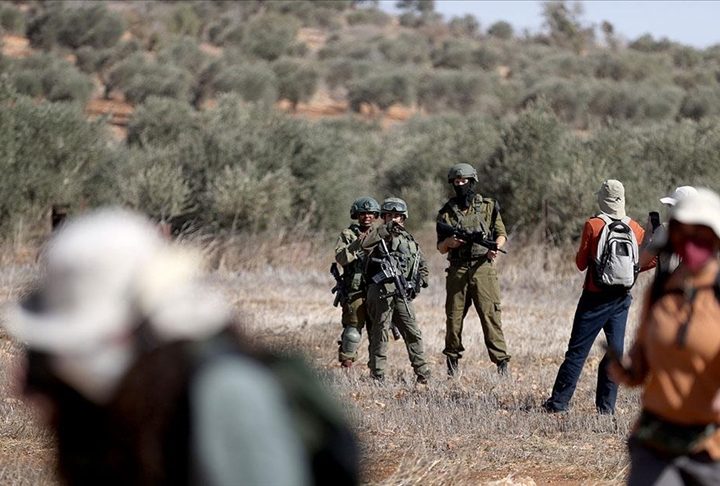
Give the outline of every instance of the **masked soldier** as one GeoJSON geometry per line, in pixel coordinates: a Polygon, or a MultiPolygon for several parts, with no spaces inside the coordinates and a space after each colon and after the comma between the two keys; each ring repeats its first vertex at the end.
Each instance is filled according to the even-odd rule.
{"type": "Polygon", "coordinates": [[[374,379],[384,380],[387,357],[388,332],[392,323],[397,326],[405,342],[409,358],[419,384],[426,384],[430,375],[429,367],[425,359],[421,332],[415,320],[415,313],[411,302],[420,289],[427,286],[428,269],[419,247],[410,233],[405,230],[404,223],[408,215],[407,205],[401,198],[389,198],[383,201],[380,214],[383,220],[376,222],[362,239],[362,246],[368,253],[364,274],[368,285],[367,296],[367,310],[373,324],[370,330],[370,355],[369,366],[374,379]]]}
{"type": "Polygon", "coordinates": [[[454,376],[458,370],[458,364],[464,350],[462,343],[463,321],[472,303],[479,315],[486,345],[491,361],[497,365],[498,373],[508,374],[507,364],[510,359],[501,326],[500,290],[494,263],[498,251],[506,242],[506,231],[500,215],[497,202],[475,192],[478,179],[476,170],[469,164],[461,163],[453,166],[448,173],[448,182],[453,185],[455,195],[440,210],[438,216],[438,240],[437,247],[440,252],[448,255],[449,266],[446,281],[446,340],[444,352],[449,375],[454,376]],[[480,232],[489,244],[484,245],[477,242],[463,240],[453,233],[440,230],[441,226],[476,234],[480,232]],[[496,245],[497,249],[488,248],[496,245]]]}
{"type": "Polygon", "coordinates": [[[348,297],[342,308],[342,320],[343,330],[339,344],[339,360],[342,367],[351,367],[357,356],[363,327],[367,327],[369,334],[370,330],[370,322],[367,318],[365,302],[365,284],[362,274],[365,254],[358,238],[367,232],[371,225],[378,218],[380,211],[380,205],[374,198],[365,196],[360,198],[353,202],[350,211],[351,219],[358,220],[340,233],[335,248],[335,259],[343,268],[343,284],[348,297]]]}

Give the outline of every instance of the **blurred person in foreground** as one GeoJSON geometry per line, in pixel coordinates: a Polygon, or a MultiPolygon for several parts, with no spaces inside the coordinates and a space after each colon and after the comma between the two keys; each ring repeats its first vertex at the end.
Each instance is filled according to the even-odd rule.
{"type": "MultiPolygon", "coordinates": [[[[639,266],[639,242],[643,240],[645,230],[625,214],[625,191],[621,181],[609,179],[602,183],[596,195],[600,212],[585,222],[576,256],[577,269],[586,272],[582,291],[574,317],[571,334],[563,362],[558,371],[550,397],[543,403],[543,409],[550,413],[567,411],[585,362],[594,342],[600,331],[604,331],[608,344],[622,353],[627,318],[632,299],[630,292],[639,272],[653,268],[654,260],[644,268],[639,266]]],[[[609,355],[605,354],[599,365],[595,401],[596,409],[599,414],[614,414],[618,387],[608,374],[609,355]]]]}
{"type": "Polygon", "coordinates": [[[671,209],[667,243],[682,259],[675,271],[658,274],[646,297],[636,338],[627,358],[610,365],[613,378],[622,384],[643,387],[642,412],[629,438],[630,470],[628,481],[631,486],[650,485],[720,485],[720,315],[720,288],[718,254],[720,247],[720,197],[710,190],[700,189],[696,193],[681,200],[671,209]]]}
{"type": "Polygon", "coordinates": [[[341,279],[345,296],[344,302],[339,302],[342,306],[342,321],[343,329],[339,344],[338,357],[342,368],[350,368],[357,358],[357,352],[360,344],[363,327],[370,331],[370,322],[366,309],[366,284],[362,273],[365,263],[365,253],[362,248],[360,237],[366,234],[373,222],[378,219],[380,212],[380,205],[373,197],[365,196],[355,200],[350,209],[350,218],[358,221],[342,231],[336,243],[335,250],[335,261],[344,268],[341,279]]]}
{"type": "Polygon", "coordinates": [[[228,303],[210,286],[197,254],[164,241],[155,227],[141,216],[119,209],[105,209],[67,222],[51,239],[43,256],[44,269],[38,286],[24,300],[8,309],[5,322],[8,332],[24,345],[26,362],[21,382],[27,399],[38,404],[54,435],[58,451],[58,473],[63,483],[75,485],[222,485],[255,484],[301,485],[334,481],[349,484],[356,482],[355,445],[342,420],[329,412],[318,417],[313,399],[327,404],[311,373],[249,345],[236,328],[228,303]],[[315,449],[309,446],[299,429],[312,429],[315,449]]]}
{"type": "MultiPolygon", "coordinates": [[[[645,238],[640,255],[640,266],[646,265],[657,257],[656,274],[663,273],[669,273],[676,269],[679,264],[679,255],[670,251],[662,251],[667,240],[668,222],[660,223],[659,212],[651,213],[646,230],[645,238]]],[[[680,186],[670,195],[660,198],[660,202],[667,208],[670,209],[683,199],[697,194],[697,189],[692,186],[680,186]]]]}
{"type": "Polygon", "coordinates": [[[417,322],[412,301],[419,293],[421,289],[427,287],[428,267],[417,243],[404,225],[408,215],[408,208],[406,202],[399,198],[386,198],[381,205],[381,221],[374,223],[371,228],[362,238],[362,246],[368,254],[365,270],[365,278],[368,283],[367,298],[367,306],[372,324],[370,331],[370,351],[369,366],[373,378],[381,383],[385,378],[390,325],[396,325],[405,342],[409,359],[419,385],[427,385],[430,375],[430,369],[425,357],[422,334],[417,322]]]}

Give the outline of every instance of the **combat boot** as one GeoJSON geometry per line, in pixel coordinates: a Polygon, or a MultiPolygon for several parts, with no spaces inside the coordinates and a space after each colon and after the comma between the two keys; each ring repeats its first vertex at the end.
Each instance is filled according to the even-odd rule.
{"type": "Polygon", "coordinates": [[[497,370],[498,374],[504,377],[505,377],[509,376],[510,370],[509,372],[508,362],[507,360],[505,361],[499,362],[497,365],[497,370]]]}
{"type": "Polygon", "coordinates": [[[458,374],[459,370],[459,362],[458,358],[455,358],[448,356],[446,358],[447,369],[447,373],[449,377],[454,377],[458,374]]]}
{"type": "Polygon", "coordinates": [[[344,368],[351,368],[353,364],[352,360],[348,359],[346,359],[341,362],[341,367],[344,368]]]}

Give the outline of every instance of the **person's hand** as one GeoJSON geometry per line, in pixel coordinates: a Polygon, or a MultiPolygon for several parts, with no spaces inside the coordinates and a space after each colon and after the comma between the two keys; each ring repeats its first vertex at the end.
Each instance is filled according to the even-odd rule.
{"type": "Polygon", "coordinates": [[[711,406],[712,410],[716,415],[720,415],[720,390],[718,390],[715,395],[712,401],[711,406]]]}
{"type": "Polygon", "coordinates": [[[454,236],[450,236],[445,239],[445,244],[446,244],[448,248],[453,248],[451,249],[457,248],[465,244],[465,241],[457,238],[454,236]]]}
{"type": "Polygon", "coordinates": [[[488,260],[492,261],[497,257],[498,251],[494,250],[490,250],[487,252],[487,256],[488,260]]]}

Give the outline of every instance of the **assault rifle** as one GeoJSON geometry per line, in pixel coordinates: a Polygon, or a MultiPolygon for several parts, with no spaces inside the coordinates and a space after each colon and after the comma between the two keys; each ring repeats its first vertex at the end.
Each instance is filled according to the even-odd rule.
{"type": "Polygon", "coordinates": [[[506,251],[499,248],[497,242],[488,238],[486,232],[480,231],[472,232],[453,227],[452,225],[442,222],[437,222],[436,226],[436,230],[439,237],[444,238],[452,236],[467,243],[474,243],[493,251],[498,251],[502,253],[507,253],[506,251]]]}
{"type": "Polygon", "coordinates": [[[337,263],[332,263],[330,269],[330,274],[334,277],[336,284],[331,290],[331,293],[335,294],[335,298],[333,304],[334,308],[339,305],[343,305],[347,302],[348,298],[347,290],[338,269],[337,263]]]}

